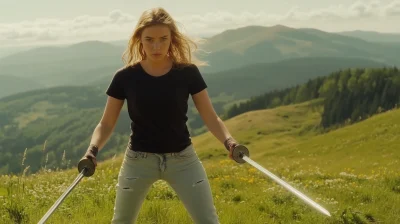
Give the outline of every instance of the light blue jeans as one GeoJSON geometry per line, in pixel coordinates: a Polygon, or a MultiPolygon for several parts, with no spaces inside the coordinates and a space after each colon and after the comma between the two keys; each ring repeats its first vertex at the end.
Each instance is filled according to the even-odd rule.
{"type": "Polygon", "coordinates": [[[210,185],[205,170],[194,149],[192,144],[185,149],[177,153],[173,153],[159,154],[133,151],[127,148],[118,178],[116,193],[116,199],[114,209],[114,213],[111,224],[131,224],[136,222],[141,207],[145,197],[153,183],[158,180],[164,180],[170,185],[184,205],[195,224],[219,224],[219,222],[212,196],[210,185]]]}

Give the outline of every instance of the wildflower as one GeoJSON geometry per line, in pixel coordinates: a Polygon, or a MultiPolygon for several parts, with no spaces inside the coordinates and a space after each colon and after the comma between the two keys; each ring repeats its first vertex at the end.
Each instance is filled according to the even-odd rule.
{"type": "Polygon", "coordinates": [[[253,173],[255,173],[257,170],[254,168],[252,167],[248,169],[248,172],[253,173]]]}

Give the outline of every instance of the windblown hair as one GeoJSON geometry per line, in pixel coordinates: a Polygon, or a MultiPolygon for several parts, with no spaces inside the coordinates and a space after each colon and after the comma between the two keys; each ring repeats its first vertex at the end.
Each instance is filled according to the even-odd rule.
{"type": "Polygon", "coordinates": [[[134,31],[129,41],[128,46],[124,53],[122,58],[124,62],[125,66],[130,66],[143,60],[146,56],[141,43],[141,35],[143,30],[147,27],[154,25],[167,25],[171,32],[171,44],[168,53],[169,57],[173,60],[174,64],[181,66],[184,65],[195,64],[199,66],[207,64],[206,63],[198,59],[192,54],[197,50],[198,46],[194,41],[182,33],[178,30],[177,23],[166,10],[160,7],[155,8],[144,11],[139,19],[134,31]]]}

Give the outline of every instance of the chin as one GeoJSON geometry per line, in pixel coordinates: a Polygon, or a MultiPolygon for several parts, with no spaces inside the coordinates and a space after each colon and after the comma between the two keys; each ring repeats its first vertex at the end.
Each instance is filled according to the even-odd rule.
{"type": "Polygon", "coordinates": [[[164,60],[166,59],[166,55],[165,54],[162,54],[158,55],[151,55],[151,57],[150,58],[155,61],[159,61],[164,60]]]}

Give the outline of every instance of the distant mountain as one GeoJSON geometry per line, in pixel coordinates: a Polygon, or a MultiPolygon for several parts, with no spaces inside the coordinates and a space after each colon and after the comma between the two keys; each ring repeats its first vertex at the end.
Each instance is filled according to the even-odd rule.
{"type": "Polygon", "coordinates": [[[273,62],[291,58],[306,57],[355,57],[375,60],[391,64],[400,64],[400,59],[398,55],[400,48],[377,43],[372,43],[361,39],[315,29],[303,28],[297,29],[280,25],[270,27],[258,26],[249,26],[236,29],[227,30],[217,35],[210,37],[205,44],[201,45],[201,49],[210,53],[207,56],[201,53],[201,58],[210,61],[210,67],[203,70],[209,72],[220,71],[235,68],[254,63],[273,62]]]}
{"type": "MultiPolygon", "coordinates": [[[[391,65],[400,65],[398,54],[400,46],[377,43],[373,43],[360,39],[313,29],[297,29],[278,25],[273,27],[251,26],[228,30],[207,39],[206,43],[199,45],[200,49],[211,52],[209,54],[199,51],[196,55],[209,62],[211,66],[200,68],[204,74],[226,71],[253,64],[277,62],[294,58],[312,57],[361,58],[377,61],[391,65]]],[[[34,78],[38,82],[47,87],[66,85],[83,85],[96,82],[102,78],[112,75],[117,69],[123,66],[122,55],[126,47],[127,41],[122,40],[109,42],[88,41],[66,46],[43,47],[17,53],[0,59],[0,75],[8,75],[34,78]]]]}
{"type": "Polygon", "coordinates": [[[400,43],[400,33],[383,33],[374,31],[370,31],[354,30],[355,31],[350,31],[338,32],[338,34],[349,36],[362,39],[367,41],[374,42],[396,43],[400,43]]]}
{"type": "Polygon", "coordinates": [[[44,86],[33,79],[27,78],[18,77],[5,75],[1,75],[0,78],[0,98],[22,92],[38,89],[44,88],[44,86]]]}
{"type": "Polygon", "coordinates": [[[94,70],[110,66],[116,69],[122,65],[121,59],[124,48],[116,46],[111,44],[98,41],[89,41],[63,47],[43,47],[17,53],[0,59],[0,76],[4,74],[10,74],[14,76],[25,77],[33,77],[42,84],[48,87],[67,84],[73,82],[71,79],[77,76],[86,76],[90,70],[94,70]]]}
{"type": "Polygon", "coordinates": [[[88,41],[84,42],[81,42],[63,47],[59,46],[52,46],[35,48],[30,50],[20,52],[6,57],[1,59],[1,64],[15,64],[19,65],[24,64],[38,64],[60,62],[81,59],[101,58],[105,56],[110,57],[121,53],[122,48],[118,48],[114,45],[106,43],[99,41],[88,41]]]}
{"type": "Polygon", "coordinates": [[[113,41],[106,42],[117,46],[127,47],[128,43],[129,40],[117,40],[113,41]]]}
{"type": "Polygon", "coordinates": [[[0,58],[1,58],[18,53],[18,52],[30,50],[31,49],[36,47],[28,46],[0,46],[0,58]]]}

